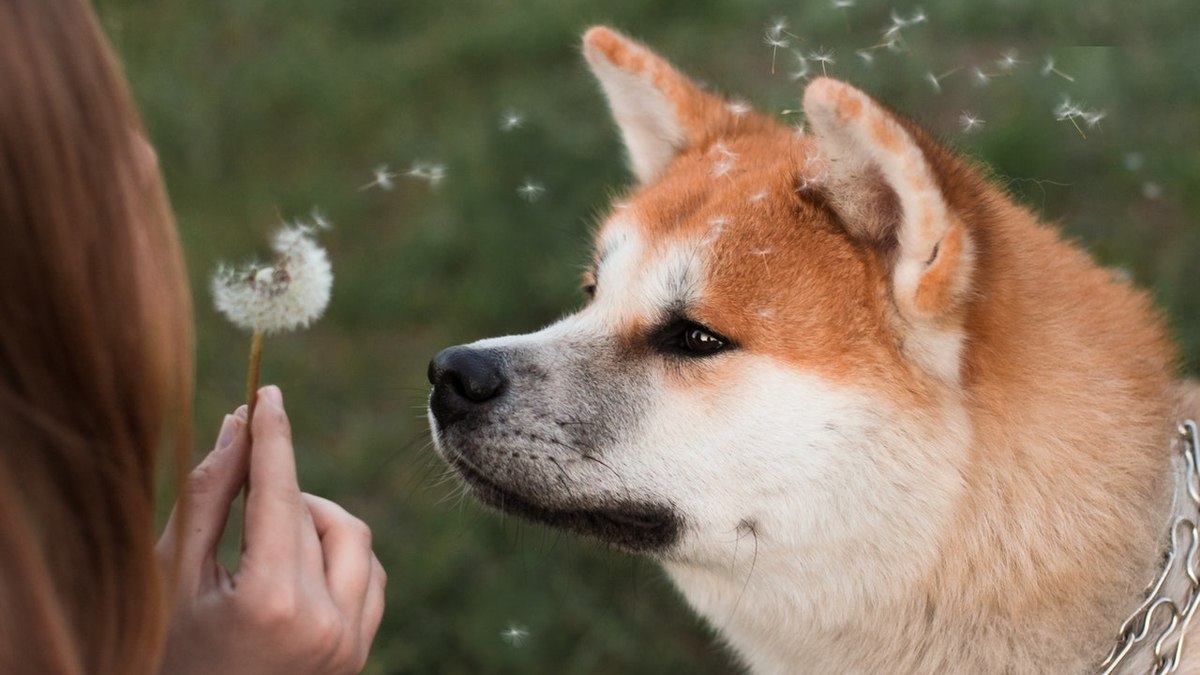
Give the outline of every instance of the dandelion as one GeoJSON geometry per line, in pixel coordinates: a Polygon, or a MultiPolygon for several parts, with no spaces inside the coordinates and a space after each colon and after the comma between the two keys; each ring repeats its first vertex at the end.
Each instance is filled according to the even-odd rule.
{"type": "Polygon", "coordinates": [[[517,189],[518,194],[525,200],[530,203],[534,203],[542,197],[546,190],[545,186],[539,182],[529,178],[527,178],[517,189]]]}
{"type": "Polygon", "coordinates": [[[821,64],[822,74],[827,75],[826,69],[827,65],[833,65],[836,63],[833,50],[822,47],[810,53],[807,58],[821,64]]]}
{"type": "Polygon", "coordinates": [[[736,117],[741,117],[749,113],[752,109],[750,105],[744,101],[737,100],[739,101],[732,101],[726,105],[727,110],[736,117]]]}
{"type": "Polygon", "coordinates": [[[510,645],[514,647],[521,647],[529,637],[530,633],[528,629],[518,624],[512,623],[507,626],[500,634],[503,640],[510,645]]]}
{"type": "Polygon", "coordinates": [[[787,33],[788,23],[787,18],[780,16],[778,16],[773,19],[771,24],[767,28],[767,37],[779,39],[784,34],[791,34],[787,33]]]}
{"type": "Polygon", "coordinates": [[[973,133],[981,129],[987,123],[970,111],[963,111],[959,117],[959,122],[964,133],[973,133]]]}
{"type": "Polygon", "coordinates": [[[500,129],[505,132],[510,132],[520,128],[524,125],[524,115],[515,109],[510,109],[501,114],[500,129]]]}
{"type": "Polygon", "coordinates": [[[364,191],[374,187],[378,187],[385,191],[391,191],[394,187],[393,179],[399,174],[390,171],[387,164],[380,164],[373,169],[373,180],[359,188],[359,191],[364,191]]]}
{"type": "Polygon", "coordinates": [[[333,277],[327,254],[314,240],[315,226],[303,224],[285,225],[273,235],[271,245],[276,258],[272,264],[253,264],[236,268],[221,264],[210,281],[215,307],[238,327],[253,333],[247,382],[248,420],[253,418],[260,370],[263,337],[308,326],[322,315],[329,301],[333,277]]]}
{"type": "Polygon", "coordinates": [[[1061,71],[1056,68],[1056,62],[1053,56],[1047,56],[1045,59],[1044,64],[1040,72],[1043,77],[1053,74],[1057,75],[1070,82],[1075,82],[1075,78],[1061,71]]]}

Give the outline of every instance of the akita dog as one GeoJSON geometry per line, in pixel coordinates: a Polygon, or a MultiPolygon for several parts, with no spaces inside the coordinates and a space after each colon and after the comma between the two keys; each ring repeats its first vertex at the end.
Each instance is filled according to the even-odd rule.
{"type": "MultiPolygon", "coordinates": [[[[686,597],[755,673],[1023,673],[1143,672],[1177,665],[1178,646],[1195,603],[1197,492],[1194,442],[1178,422],[1200,409],[1192,385],[1173,384],[1174,348],[1147,296],[1091,259],[910,122],[846,83],[819,77],[803,92],[807,134],[705,91],[647,48],[605,27],[588,30],[583,47],[621,130],[637,185],[603,220],[584,290],[592,297],[583,309],[538,332],[447,348],[430,363],[430,422],[440,453],[486,504],[657,558],[686,597]]],[[[1184,672],[1200,671],[1200,655],[1183,654],[1184,672]]]]}

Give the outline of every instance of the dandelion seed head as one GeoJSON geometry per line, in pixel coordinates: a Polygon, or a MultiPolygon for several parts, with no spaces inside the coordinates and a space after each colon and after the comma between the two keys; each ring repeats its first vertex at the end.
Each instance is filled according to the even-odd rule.
{"type": "Polygon", "coordinates": [[[528,177],[517,189],[518,194],[528,202],[532,203],[537,201],[542,197],[546,190],[545,186],[539,182],[528,177]]]}
{"type": "Polygon", "coordinates": [[[333,277],[326,251],[316,243],[314,227],[305,225],[286,225],[275,234],[270,245],[277,257],[271,265],[253,264],[239,268],[221,265],[212,277],[211,288],[216,308],[239,328],[268,335],[306,327],[322,315],[330,298],[333,277]]]}

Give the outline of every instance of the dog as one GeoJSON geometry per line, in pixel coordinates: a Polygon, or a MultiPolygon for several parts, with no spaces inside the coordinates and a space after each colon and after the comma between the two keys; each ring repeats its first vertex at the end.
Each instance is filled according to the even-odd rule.
{"type": "Polygon", "coordinates": [[[484,504],[657,559],[686,598],[753,673],[1141,673],[1160,666],[1200,673],[1200,655],[1179,646],[1187,616],[1167,623],[1173,607],[1182,615],[1196,591],[1179,567],[1195,549],[1196,504],[1189,496],[1182,418],[1200,413],[1197,385],[1174,381],[1175,348],[1149,298],[1016,204],[979,169],[940,146],[912,122],[844,82],[817,77],[804,90],[805,133],[707,91],[643,45],[604,26],[587,31],[582,47],[619,127],[637,184],[602,221],[583,288],[591,298],[581,310],[539,331],[447,348],[430,362],[430,423],[438,452],[484,504]],[[1159,591],[1170,599],[1137,616],[1151,582],[1163,575],[1159,591]],[[1173,535],[1178,565],[1167,573],[1173,535]]]}

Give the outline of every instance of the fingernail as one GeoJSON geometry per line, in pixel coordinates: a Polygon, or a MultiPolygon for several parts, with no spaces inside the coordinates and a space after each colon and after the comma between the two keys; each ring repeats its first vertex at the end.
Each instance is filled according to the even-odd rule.
{"type": "Polygon", "coordinates": [[[269,385],[260,390],[260,391],[266,401],[277,407],[282,408],[283,404],[281,391],[276,385],[269,385]]]}
{"type": "Polygon", "coordinates": [[[216,449],[220,450],[229,446],[236,436],[235,432],[237,427],[236,418],[231,415],[225,415],[218,437],[216,449]]]}
{"type": "Polygon", "coordinates": [[[248,416],[248,406],[244,404],[235,409],[234,417],[244,422],[248,416]]]}

